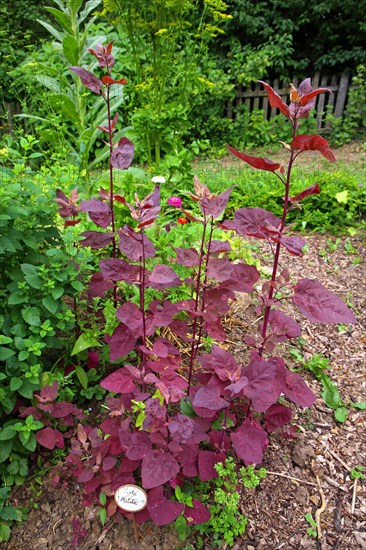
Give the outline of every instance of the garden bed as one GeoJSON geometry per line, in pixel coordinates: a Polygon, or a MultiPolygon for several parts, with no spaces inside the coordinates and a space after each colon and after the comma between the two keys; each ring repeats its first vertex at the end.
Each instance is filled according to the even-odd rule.
{"type": "MultiPolygon", "coordinates": [[[[242,496],[240,506],[249,519],[246,533],[232,548],[243,550],[273,550],[303,548],[327,550],[353,550],[366,548],[366,493],[365,480],[358,480],[356,487],[350,471],[358,465],[366,465],[365,429],[366,425],[366,412],[352,407],[352,403],[365,400],[366,388],[366,281],[365,277],[366,257],[366,243],[361,237],[343,238],[339,241],[332,237],[313,235],[306,237],[309,249],[302,263],[285,259],[292,276],[308,276],[319,280],[351,306],[359,321],[352,326],[318,325],[303,320],[302,346],[297,350],[307,362],[316,352],[327,358],[331,366],[329,375],[336,384],[348,411],[348,419],[343,423],[336,422],[333,409],[327,408],[321,396],[321,385],[308,373],[302,371],[308,383],[318,397],[314,407],[303,411],[298,410],[292,421],[299,427],[300,435],[296,440],[284,440],[272,434],[263,465],[269,470],[267,476],[256,490],[246,491],[242,496]],[[318,521],[322,535],[317,541],[307,531],[310,526],[304,516],[309,513],[318,521]]],[[[49,475],[39,475],[14,491],[12,501],[15,506],[29,506],[29,520],[22,525],[13,528],[10,543],[0,545],[0,549],[63,550],[72,548],[72,538],[80,524],[80,550],[128,550],[141,549],[172,550],[180,544],[173,528],[159,528],[149,523],[138,527],[140,540],[135,544],[132,524],[121,518],[121,523],[111,521],[101,528],[98,509],[82,507],[81,488],[74,484],[56,488],[52,487],[49,475]]],[[[252,318],[247,295],[239,295],[226,322],[228,346],[237,359],[243,362],[246,347],[243,341],[243,334],[251,330],[252,318]]],[[[299,367],[299,363],[287,349],[287,366],[299,367]]],[[[205,549],[211,548],[208,540],[205,549]]]]}

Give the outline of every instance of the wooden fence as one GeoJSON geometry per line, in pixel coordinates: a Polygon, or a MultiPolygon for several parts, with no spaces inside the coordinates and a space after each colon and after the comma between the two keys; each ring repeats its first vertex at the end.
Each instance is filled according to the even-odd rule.
{"type": "MultiPolygon", "coordinates": [[[[326,121],[326,115],[332,115],[336,117],[342,117],[347,101],[347,97],[351,80],[349,72],[344,72],[340,77],[334,76],[321,76],[317,72],[312,79],[312,86],[314,89],[320,87],[326,87],[332,91],[332,94],[320,94],[316,99],[315,109],[317,126],[318,130],[330,129],[330,123],[326,121]]],[[[238,87],[236,97],[234,101],[229,101],[227,105],[226,114],[227,118],[235,118],[237,111],[244,106],[250,112],[256,109],[261,109],[263,112],[263,117],[268,120],[280,113],[277,108],[271,108],[269,104],[266,92],[261,84],[257,83],[250,88],[246,88],[238,87]]],[[[289,82],[281,82],[275,80],[271,85],[284,101],[288,103],[289,91],[289,82]]],[[[293,83],[295,87],[299,84],[298,80],[294,78],[293,83]]]]}

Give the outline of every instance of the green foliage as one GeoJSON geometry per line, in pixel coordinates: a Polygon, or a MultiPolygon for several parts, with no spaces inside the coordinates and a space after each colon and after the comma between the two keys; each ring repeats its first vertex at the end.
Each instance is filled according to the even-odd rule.
{"type": "Polygon", "coordinates": [[[311,513],[308,513],[304,515],[307,522],[310,526],[307,529],[307,533],[310,537],[315,538],[317,538],[318,534],[317,528],[317,524],[313,517],[311,513]]]}
{"type": "Polygon", "coordinates": [[[3,541],[7,542],[10,538],[11,526],[14,522],[19,523],[27,519],[27,514],[25,508],[16,508],[7,502],[10,495],[10,487],[0,487],[0,542],[3,541]]]}
{"type": "Polygon", "coordinates": [[[365,132],[366,126],[366,108],[364,99],[366,94],[366,65],[358,65],[356,74],[352,78],[351,86],[348,93],[348,102],[343,116],[338,118],[331,115],[327,115],[326,120],[330,123],[332,128],[331,137],[331,141],[334,145],[339,146],[349,142],[353,139],[360,139],[360,132],[365,132]]]}
{"type": "Polygon", "coordinates": [[[239,510],[240,490],[240,485],[249,490],[255,488],[266,475],[266,471],[264,467],[255,472],[254,466],[241,467],[238,476],[237,467],[232,458],[228,457],[224,463],[216,463],[215,468],[219,477],[206,482],[197,480],[193,485],[186,484],[181,488],[176,486],[175,493],[175,498],[180,502],[184,503],[188,508],[193,506],[193,499],[198,498],[208,506],[211,516],[210,520],[203,524],[190,526],[184,516],[179,516],[174,524],[180,539],[184,541],[194,532],[199,534],[196,544],[197,549],[205,547],[205,541],[207,537],[213,547],[220,547],[224,544],[232,545],[235,538],[245,532],[247,519],[239,510]]]}

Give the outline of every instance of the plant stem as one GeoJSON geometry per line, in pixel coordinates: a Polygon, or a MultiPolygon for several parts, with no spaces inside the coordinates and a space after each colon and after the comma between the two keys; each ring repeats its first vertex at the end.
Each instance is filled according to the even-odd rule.
{"type": "MultiPolygon", "coordinates": [[[[278,266],[279,266],[279,261],[281,246],[281,239],[285,225],[288,208],[288,202],[290,191],[291,173],[294,161],[296,157],[295,151],[291,150],[289,159],[286,179],[285,184],[285,191],[284,204],[279,232],[279,242],[277,242],[271,278],[270,288],[269,289],[267,299],[267,304],[265,310],[261,334],[262,339],[262,343],[258,354],[262,357],[266,339],[270,313],[272,307],[271,303],[275,289],[278,266]]],[[[292,133],[292,138],[295,138],[297,125],[293,122],[292,133]]]]}
{"type": "MultiPolygon", "coordinates": [[[[203,231],[200,248],[199,263],[197,277],[196,290],[195,305],[194,310],[197,314],[200,301],[201,287],[201,277],[203,264],[204,252],[204,248],[207,225],[206,219],[203,224],[203,231]]],[[[187,396],[189,396],[191,386],[193,370],[193,365],[194,359],[197,353],[198,347],[198,342],[196,342],[196,337],[198,325],[198,318],[199,317],[195,316],[193,324],[192,335],[192,342],[191,346],[189,368],[188,383],[187,396]]]]}

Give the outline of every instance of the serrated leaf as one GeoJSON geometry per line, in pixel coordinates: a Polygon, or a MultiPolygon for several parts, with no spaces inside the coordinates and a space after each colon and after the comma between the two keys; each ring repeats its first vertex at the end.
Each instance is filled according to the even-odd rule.
{"type": "Polygon", "coordinates": [[[0,345],[12,343],[13,341],[13,339],[9,337],[2,334],[0,334],[0,345]]]}
{"type": "Polygon", "coordinates": [[[23,384],[23,380],[19,378],[15,377],[14,377],[11,379],[10,386],[11,391],[16,391],[23,384]]]}
{"type": "Polygon", "coordinates": [[[9,526],[3,523],[0,523],[0,541],[4,541],[6,542],[9,540],[11,532],[11,530],[9,526]]]}
{"type": "Polygon", "coordinates": [[[54,314],[57,312],[58,308],[58,302],[51,296],[46,296],[46,297],[42,299],[42,303],[47,310],[52,314],[54,314]]]}
{"type": "Polygon", "coordinates": [[[40,326],[41,322],[40,317],[40,312],[39,308],[35,307],[27,306],[29,307],[26,307],[21,310],[21,314],[25,322],[31,326],[40,326]]]}
{"type": "Polygon", "coordinates": [[[12,439],[15,436],[16,432],[15,428],[12,426],[8,426],[6,427],[0,431],[0,441],[4,441],[12,439]]]}
{"type": "Polygon", "coordinates": [[[14,355],[15,355],[15,351],[9,348],[1,346],[0,349],[0,361],[5,361],[14,355]]]}

